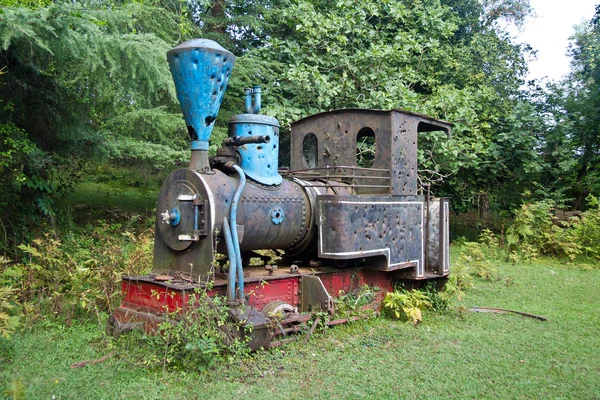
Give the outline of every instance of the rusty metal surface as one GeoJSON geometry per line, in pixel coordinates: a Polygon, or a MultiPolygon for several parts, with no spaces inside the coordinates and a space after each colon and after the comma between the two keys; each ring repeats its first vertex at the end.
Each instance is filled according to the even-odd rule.
{"type": "Polygon", "coordinates": [[[426,273],[443,276],[449,274],[449,203],[448,199],[443,198],[439,199],[433,199],[429,203],[427,212],[428,228],[427,254],[426,273]]]}
{"type": "MultiPolygon", "coordinates": [[[[308,329],[304,324],[313,317],[311,313],[295,314],[295,309],[312,303],[313,307],[308,307],[312,312],[327,311],[333,296],[349,293],[363,285],[377,286],[380,290],[374,301],[380,302],[387,292],[393,290],[393,283],[398,275],[397,273],[362,269],[341,269],[322,267],[315,271],[308,268],[299,268],[299,274],[293,275],[286,273],[284,268],[278,269],[278,275],[268,276],[262,267],[249,268],[252,278],[246,283],[249,290],[248,307],[235,311],[234,320],[244,322],[246,317],[250,317],[249,323],[255,324],[256,338],[252,338],[252,347],[256,348],[281,344],[276,342],[270,342],[271,338],[308,329]],[[269,324],[267,312],[279,307],[283,308],[285,318],[275,325],[269,324]],[[266,335],[265,324],[269,326],[270,339],[266,335]],[[313,299],[304,300],[304,293],[313,299]],[[309,295],[312,289],[315,295],[309,295]]],[[[108,330],[116,335],[135,327],[140,327],[149,332],[156,332],[159,323],[165,321],[165,312],[172,312],[184,309],[199,289],[205,289],[203,284],[192,284],[184,280],[157,281],[153,275],[142,277],[125,277],[123,283],[124,300],[122,305],[115,310],[108,330]]],[[[226,280],[216,280],[212,289],[207,292],[209,296],[225,296],[226,280]]],[[[333,325],[354,319],[327,320],[333,325]]]]}
{"type": "Polygon", "coordinates": [[[234,323],[233,327],[234,331],[232,332],[236,337],[244,338],[248,335],[250,335],[250,339],[247,345],[251,350],[255,351],[269,346],[272,337],[269,331],[269,320],[265,314],[252,307],[244,306],[238,307],[230,308],[229,312],[230,316],[234,323]],[[252,327],[251,330],[244,329],[247,327],[252,327]]]}
{"type": "Polygon", "coordinates": [[[222,102],[235,60],[235,56],[215,42],[207,39],[191,39],[168,51],[167,57],[178,97],[191,139],[199,145],[202,150],[208,150],[208,142],[220,107],[222,102]]]}
{"type": "MultiPolygon", "coordinates": [[[[350,178],[356,187],[353,193],[390,193],[390,169],[391,147],[388,139],[391,135],[391,125],[389,112],[383,111],[355,109],[351,110],[340,110],[319,114],[292,123],[290,159],[290,170],[301,170],[312,169],[301,174],[304,178],[308,178],[308,172],[324,177],[330,173],[325,167],[341,167],[335,173],[350,178]],[[375,134],[376,156],[372,168],[353,169],[343,167],[357,167],[356,144],[358,132],[364,128],[371,128],[375,134]],[[311,134],[315,136],[316,146],[305,149],[304,138],[311,134]]],[[[344,182],[344,178],[338,180],[344,182]]]]}
{"type": "Polygon", "coordinates": [[[162,186],[157,203],[155,230],[154,261],[153,271],[158,274],[171,275],[177,271],[187,273],[192,277],[203,276],[209,273],[213,259],[213,221],[210,206],[203,207],[202,211],[198,211],[198,205],[187,199],[190,195],[207,204],[214,203],[211,192],[205,185],[202,177],[197,173],[189,169],[180,169],[171,173],[166,179],[162,186]],[[179,224],[173,226],[166,216],[172,209],[178,209],[181,215],[179,224]],[[197,235],[199,240],[185,240],[185,235],[197,235]],[[203,231],[201,236],[198,228],[201,224],[203,231]]]}
{"type": "Polygon", "coordinates": [[[418,114],[398,109],[387,111],[360,109],[346,109],[317,114],[292,123],[290,170],[306,170],[302,176],[306,177],[307,173],[323,177],[329,173],[325,167],[338,167],[338,173],[347,179],[351,179],[355,185],[354,194],[372,194],[417,195],[417,145],[418,133],[438,130],[450,133],[452,127],[449,123],[418,114]],[[375,156],[371,168],[351,169],[359,166],[357,162],[357,140],[359,132],[365,128],[373,132],[375,140],[375,156]],[[313,138],[308,147],[305,143],[307,137],[313,138]]]}
{"type": "Polygon", "coordinates": [[[385,261],[372,268],[393,270],[415,266],[418,275],[423,275],[423,201],[417,197],[396,197],[370,196],[318,196],[319,226],[319,256],[324,258],[339,259],[355,259],[367,257],[384,257],[385,261]]]}
{"type": "Polygon", "coordinates": [[[391,194],[396,195],[416,195],[417,191],[418,155],[417,157],[418,139],[418,133],[439,130],[444,131],[450,136],[451,126],[446,122],[433,119],[422,115],[396,110],[391,110],[391,132],[390,143],[392,156],[390,161],[392,171],[391,194]]]}
{"type": "Polygon", "coordinates": [[[333,299],[326,289],[321,280],[318,276],[304,275],[301,279],[301,299],[300,308],[301,312],[324,312],[333,313],[334,311],[333,299]]]}
{"type": "MultiPolygon", "coordinates": [[[[189,169],[180,169],[169,175],[163,185],[158,199],[153,273],[170,275],[177,271],[188,274],[194,279],[201,279],[213,272],[214,237],[222,235],[221,220],[229,214],[229,208],[238,180],[218,170],[211,174],[200,174],[189,169]],[[173,208],[180,210],[180,222],[174,227],[167,216],[173,208]],[[198,234],[198,240],[184,240],[189,236],[198,234]],[[191,202],[187,199],[196,196],[196,200],[191,202]],[[203,229],[194,229],[196,224],[203,229]],[[201,207],[195,203],[203,203],[201,207]]],[[[238,233],[241,251],[260,249],[288,249],[311,241],[314,235],[313,212],[309,195],[316,196],[317,192],[308,192],[295,182],[285,181],[281,185],[268,187],[252,182],[247,183],[241,197],[237,212],[238,220],[238,233]]],[[[220,253],[226,253],[225,249],[218,247],[220,253]]],[[[224,240],[218,242],[223,245],[224,240]]]]}
{"type": "Polygon", "coordinates": [[[309,224],[311,211],[307,194],[297,185],[288,181],[283,181],[281,185],[269,189],[251,182],[248,182],[242,195],[238,209],[238,223],[244,225],[244,238],[240,244],[242,251],[261,249],[286,249],[294,246],[304,239],[308,232],[312,228],[309,224]]]}

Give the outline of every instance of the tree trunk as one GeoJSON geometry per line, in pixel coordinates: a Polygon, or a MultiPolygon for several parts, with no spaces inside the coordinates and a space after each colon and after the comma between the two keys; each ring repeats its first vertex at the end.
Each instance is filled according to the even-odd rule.
{"type": "Polygon", "coordinates": [[[225,27],[225,0],[213,0],[210,12],[210,18],[207,22],[207,26],[206,30],[210,32],[224,34],[226,30],[225,27]]]}

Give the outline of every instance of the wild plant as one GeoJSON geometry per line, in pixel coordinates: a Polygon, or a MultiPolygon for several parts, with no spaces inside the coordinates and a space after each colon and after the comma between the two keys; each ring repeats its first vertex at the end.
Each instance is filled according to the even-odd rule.
{"type": "Polygon", "coordinates": [[[600,204],[597,198],[589,195],[587,199],[589,209],[577,217],[573,217],[567,221],[558,221],[552,213],[552,203],[546,202],[541,202],[523,205],[516,213],[514,221],[508,228],[506,233],[507,251],[507,259],[513,263],[532,260],[543,254],[565,257],[572,261],[582,256],[588,259],[600,260],[600,204]]]}
{"type": "Polygon", "coordinates": [[[422,309],[432,309],[432,303],[427,293],[413,288],[410,292],[406,290],[389,292],[386,295],[382,303],[382,310],[389,316],[396,319],[403,319],[409,321],[414,325],[416,325],[422,321],[422,309]]]}
{"type": "Polygon", "coordinates": [[[242,326],[231,321],[225,298],[217,296],[210,297],[205,290],[199,289],[186,305],[181,309],[166,313],[164,321],[158,324],[156,334],[128,335],[123,335],[114,345],[125,349],[122,353],[135,356],[136,352],[131,352],[132,347],[142,349],[142,353],[136,361],[150,367],[160,367],[164,370],[170,369],[191,370],[203,371],[211,367],[218,361],[233,362],[237,357],[249,355],[250,350],[247,345],[250,340],[251,326],[242,326]]]}
{"type": "Polygon", "coordinates": [[[362,285],[357,290],[347,293],[342,292],[334,299],[336,316],[345,317],[361,315],[375,311],[369,305],[373,303],[379,291],[378,287],[371,287],[367,285],[362,285]]]}
{"type": "Polygon", "coordinates": [[[0,286],[0,336],[9,339],[11,336],[20,325],[20,319],[18,315],[14,315],[14,310],[15,308],[13,296],[15,290],[11,288],[0,286]]]}
{"type": "Polygon", "coordinates": [[[28,321],[32,322],[42,315],[52,315],[58,317],[69,325],[74,315],[95,315],[100,319],[101,313],[112,310],[120,300],[119,281],[124,274],[138,275],[149,270],[151,263],[152,231],[146,230],[135,235],[127,231],[123,232],[119,227],[113,227],[100,221],[87,235],[80,235],[61,241],[53,231],[47,232],[29,243],[20,245],[19,249],[22,253],[20,261],[15,263],[4,262],[0,271],[0,286],[12,287],[14,296],[28,321]]]}
{"type": "Polygon", "coordinates": [[[507,261],[515,262],[526,261],[530,262],[538,257],[542,253],[550,249],[551,239],[555,217],[550,213],[555,204],[545,201],[529,204],[523,204],[516,214],[512,224],[508,227],[506,232],[507,254],[507,261]]]}

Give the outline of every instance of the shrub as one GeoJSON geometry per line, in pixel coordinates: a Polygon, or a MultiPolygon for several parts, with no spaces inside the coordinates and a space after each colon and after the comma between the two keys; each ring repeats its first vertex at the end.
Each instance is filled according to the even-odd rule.
{"type": "Polygon", "coordinates": [[[13,298],[14,289],[7,287],[0,286],[0,336],[9,339],[19,325],[19,316],[11,315],[14,309],[13,298]]]}
{"type": "Polygon", "coordinates": [[[432,304],[430,298],[425,292],[414,289],[410,291],[403,290],[401,291],[388,292],[385,297],[382,303],[383,311],[389,316],[396,319],[405,319],[416,325],[422,321],[422,310],[427,308],[432,309],[432,304]]]}
{"type": "Polygon", "coordinates": [[[514,220],[507,230],[506,238],[507,246],[507,259],[513,262],[532,260],[542,254],[565,257],[572,261],[581,256],[590,259],[600,260],[600,205],[597,198],[589,196],[588,201],[590,209],[581,214],[581,218],[572,218],[568,221],[559,221],[552,215],[552,204],[548,202],[541,202],[530,204],[525,204],[517,212],[514,220]]]}
{"type": "Polygon", "coordinates": [[[250,350],[247,344],[250,340],[251,328],[241,326],[231,321],[225,298],[217,296],[209,297],[206,291],[198,289],[187,305],[182,309],[167,314],[167,319],[159,324],[157,334],[149,335],[139,332],[122,335],[114,345],[125,349],[122,353],[133,359],[136,363],[140,362],[147,366],[166,369],[193,370],[205,371],[219,361],[233,362],[235,356],[243,356],[249,354],[250,350]]]}
{"type": "Polygon", "coordinates": [[[119,283],[122,275],[139,274],[148,270],[151,264],[152,230],[147,230],[135,234],[107,224],[100,221],[86,233],[68,238],[64,242],[58,239],[54,231],[47,232],[30,243],[18,246],[22,253],[21,261],[17,263],[5,263],[0,270],[0,286],[10,286],[15,298],[22,306],[24,314],[32,321],[43,314],[59,315],[68,325],[76,314],[89,314],[99,316],[101,312],[112,310],[120,296],[119,283]]]}
{"type": "Polygon", "coordinates": [[[590,208],[582,214],[580,220],[575,219],[571,221],[568,240],[570,239],[570,244],[577,244],[580,251],[584,256],[598,260],[600,260],[600,201],[596,198],[590,195],[587,199],[590,208]]]}

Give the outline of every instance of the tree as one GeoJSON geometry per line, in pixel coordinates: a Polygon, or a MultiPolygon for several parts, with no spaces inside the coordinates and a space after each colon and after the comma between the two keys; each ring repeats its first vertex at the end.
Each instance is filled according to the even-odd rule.
{"type": "Polygon", "coordinates": [[[575,205],[579,210],[583,207],[585,198],[591,193],[596,196],[600,195],[600,65],[599,61],[600,49],[600,6],[597,6],[595,15],[590,23],[579,26],[573,37],[570,52],[572,59],[572,71],[566,83],[567,88],[564,100],[564,107],[569,125],[571,129],[566,134],[574,157],[577,161],[574,186],[575,205]]]}
{"type": "Polygon", "coordinates": [[[181,22],[182,16],[163,7],[139,3],[79,3],[28,4],[30,8],[16,6],[2,8],[0,22],[0,63],[3,73],[0,86],[0,187],[0,206],[3,211],[2,221],[14,231],[27,231],[24,224],[37,215],[53,216],[52,193],[68,188],[80,174],[82,164],[92,156],[100,154],[122,159],[151,160],[153,164],[180,156],[185,143],[185,125],[182,120],[165,56],[166,51],[189,35],[198,36],[196,28],[188,29],[181,22]]]}
{"type": "MultiPolygon", "coordinates": [[[[448,141],[429,138],[436,150],[433,159],[422,152],[421,164],[429,179],[450,175],[443,185],[437,185],[435,192],[453,196],[458,203],[510,180],[509,174],[490,174],[500,155],[492,148],[499,133],[510,134],[514,114],[520,112],[518,96],[526,68],[524,57],[528,47],[513,44],[495,23],[491,23],[482,4],[474,0],[381,1],[367,0],[349,1],[281,0],[279,7],[266,8],[264,30],[268,39],[263,46],[251,49],[246,56],[269,61],[269,74],[257,76],[270,92],[264,97],[271,100],[266,110],[278,118],[284,127],[294,120],[309,114],[335,108],[356,107],[388,109],[399,107],[455,122],[454,137],[448,141]]],[[[516,1],[507,3],[529,5],[527,1],[516,1]]],[[[496,8],[495,20],[504,15],[496,8]]]]}

